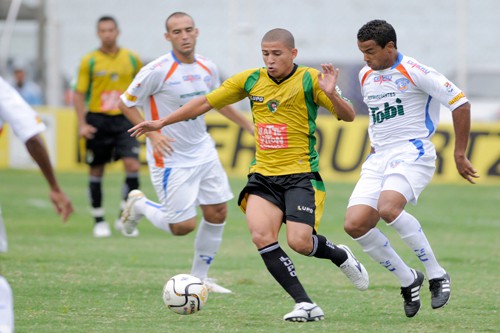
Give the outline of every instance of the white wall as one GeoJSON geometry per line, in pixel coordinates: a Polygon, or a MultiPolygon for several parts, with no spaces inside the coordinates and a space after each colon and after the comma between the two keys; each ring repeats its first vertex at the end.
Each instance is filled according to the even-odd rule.
{"type": "MultiPolygon", "coordinates": [[[[387,20],[394,26],[398,34],[398,47],[400,51],[413,57],[453,78],[458,68],[473,68],[480,65],[496,67],[500,56],[500,21],[495,0],[421,0],[417,1],[371,0],[155,0],[50,0],[53,5],[56,23],[59,28],[60,72],[69,78],[75,75],[81,56],[100,45],[96,36],[96,20],[102,15],[107,14],[115,16],[119,22],[121,30],[120,44],[136,51],[147,61],[169,51],[169,46],[163,37],[165,18],[174,11],[185,11],[193,16],[200,30],[197,51],[214,60],[220,67],[222,75],[226,77],[244,69],[263,65],[260,55],[260,39],[265,32],[276,27],[288,28],[295,36],[299,54],[297,62],[307,64],[325,62],[348,64],[362,64],[362,57],[356,46],[356,33],[363,24],[372,19],[378,18],[387,20]],[[458,28],[457,9],[462,3],[466,6],[466,23],[462,30],[458,28]],[[458,54],[460,45],[465,45],[465,63],[459,66],[458,54]]],[[[28,26],[24,24],[17,34],[18,40],[13,41],[12,56],[33,59],[36,55],[36,42],[26,42],[28,26]]],[[[31,38],[36,38],[35,32],[31,38]]]]}

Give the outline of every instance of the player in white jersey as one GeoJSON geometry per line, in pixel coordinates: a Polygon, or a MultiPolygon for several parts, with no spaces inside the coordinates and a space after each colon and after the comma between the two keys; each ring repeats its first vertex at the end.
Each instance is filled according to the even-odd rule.
{"type": "Polygon", "coordinates": [[[372,147],[372,152],[363,165],[360,178],[350,198],[346,214],[344,227],[347,233],[356,240],[367,254],[395,275],[400,281],[406,317],[414,317],[420,309],[420,289],[424,280],[424,274],[409,267],[392,248],[387,238],[376,226],[380,218],[393,228],[418,257],[425,267],[430,284],[432,309],[439,308],[447,304],[450,297],[450,276],[439,264],[418,220],[404,210],[408,202],[416,204],[419,195],[430,181],[434,173],[436,155],[434,147],[430,140],[438,125],[440,104],[446,105],[452,112],[456,138],[455,145],[455,161],[459,173],[472,184],[478,175],[465,155],[470,127],[470,105],[463,92],[444,76],[433,69],[399,53],[397,49],[396,33],[393,27],[384,20],[375,20],[367,23],[357,32],[358,46],[367,65],[360,72],[361,91],[369,112],[370,124],[368,129],[372,147]]]}
{"type": "MultiPolygon", "coordinates": [[[[56,211],[61,217],[64,224],[73,210],[72,203],[66,195],[60,188],[52,167],[47,150],[40,133],[44,131],[46,127],[33,109],[24,100],[15,89],[8,84],[1,76],[0,79],[0,135],[4,124],[9,124],[16,137],[24,143],[29,153],[38,165],[42,172],[50,187],[50,197],[56,211]]],[[[14,319],[12,291],[7,281],[0,274],[0,333],[9,333],[14,331],[14,319]]],[[[0,252],[7,252],[7,238],[0,210],[0,252]]]]}
{"type": "MultiPolygon", "coordinates": [[[[151,180],[161,203],[152,202],[139,191],[131,191],[123,214],[124,232],[126,236],[136,226],[140,218],[144,216],[155,226],[174,235],[186,235],[196,228],[196,210],[199,205],[203,214],[195,239],[194,256],[191,273],[205,281],[209,291],[227,293],[231,291],[216,284],[207,277],[210,265],[221,243],[227,212],[226,202],[233,198],[227,177],[218,157],[214,142],[207,130],[202,116],[147,134],[147,159],[150,171],[151,180]]],[[[172,44],[172,52],[158,58],[142,68],[126,91],[121,97],[120,108],[133,124],[138,124],[144,120],[137,108],[142,107],[145,119],[152,120],[164,117],[197,96],[206,94],[220,85],[218,70],[211,61],[195,53],[195,45],[198,31],[192,18],[187,13],[177,12],[167,17],[165,38],[172,44]]],[[[253,134],[253,124],[234,108],[229,106],[219,111],[253,134]]]]}

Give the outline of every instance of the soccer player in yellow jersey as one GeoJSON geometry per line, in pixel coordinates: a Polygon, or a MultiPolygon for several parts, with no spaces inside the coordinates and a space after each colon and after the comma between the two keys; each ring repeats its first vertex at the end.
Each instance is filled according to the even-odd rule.
{"type": "Polygon", "coordinates": [[[368,274],[346,245],[335,245],[317,232],[324,206],[325,188],[318,171],[318,155],[315,149],[315,122],[318,107],[323,106],[340,120],[351,121],[355,118],[355,112],[350,102],[342,96],[336,84],[339,73],[331,64],[322,64],[323,74],[316,69],[295,65],[294,60],[297,54],[293,35],[285,29],[273,29],[264,35],[261,45],[265,68],[247,70],[235,75],[224,82],[222,86],[208,94],[192,100],[174,112],[159,120],[142,122],[129,130],[134,137],[182,120],[193,118],[214,108],[218,109],[247,97],[250,99],[255,130],[256,156],[250,167],[248,181],[239,198],[239,205],[246,214],[246,219],[252,238],[269,272],[294,300],[296,304],[293,310],[284,316],[284,320],[306,322],[324,319],[324,313],[308,296],[298,278],[292,261],[279,245],[278,237],[282,224],[286,223],[286,233],[288,245],[299,254],[330,260],[341,269],[359,290],[367,290],[369,282],[368,274]]]}
{"type": "MultiPolygon", "coordinates": [[[[109,16],[103,16],[97,22],[97,33],[101,43],[100,48],[84,56],[81,60],[74,99],[74,106],[77,114],[79,127],[79,136],[86,139],[86,162],[90,167],[89,192],[92,208],[91,212],[95,220],[93,231],[94,237],[108,237],[112,234],[109,225],[105,220],[102,204],[102,180],[105,169],[105,164],[114,160],[122,159],[126,176],[121,196],[123,209],[128,192],[139,187],[138,172],[141,164],[138,159],[139,145],[138,141],[128,135],[127,131],[132,125],[118,108],[119,98],[142,67],[142,63],[138,56],[133,52],[117,45],[117,39],[119,32],[116,20],[109,16]]],[[[120,228],[122,224],[117,220],[114,227],[120,228]]],[[[137,236],[139,232],[135,231],[129,236],[137,236]]]]}

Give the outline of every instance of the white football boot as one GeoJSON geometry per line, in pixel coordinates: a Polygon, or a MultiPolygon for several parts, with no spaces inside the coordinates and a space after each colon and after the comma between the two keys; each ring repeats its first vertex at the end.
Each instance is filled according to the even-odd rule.
{"type": "Polygon", "coordinates": [[[314,303],[303,302],[295,304],[293,311],[286,314],[283,318],[285,321],[300,322],[304,322],[319,321],[324,319],[324,313],[321,308],[314,303]]]}
{"type": "Polygon", "coordinates": [[[346,251],[348,258],[344,263],[340,265],[340,268],[343,272],[355,286],[357,289],[363,291],[368,289],[369,283],[369,278],[368,273],[364,266],[358,261],[349,248],[345,245],[338,245],[337,247],[341,248],[346,251]]]}

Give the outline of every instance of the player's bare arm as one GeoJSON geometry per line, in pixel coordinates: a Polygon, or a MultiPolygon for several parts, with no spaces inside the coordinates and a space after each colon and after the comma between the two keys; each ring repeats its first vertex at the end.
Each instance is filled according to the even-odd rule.
{"type": "Polygon", "coordinates": [[[227,118],[232,121],[239,125],[242,128],[246,130],[249,134],[254,135],[254,127],[253,123],[249,121],[247,117],[230,105],[225,107],[224,107],[217,111],[219,112],[227,118]]]}
{"type": "Polygon", "coordinates": [[[323,72],[318,74],[318,83],[320,87],[325,93],[334,105],[335,111],[340,120],[350,122],[354,120],[356,114],[354,109],[352,105],[341,97],[336,90],[337,82],[339,74],[339,69],[334,67],[332,64],[321,64],[323,72]]]}
{"type": "Polygon", "coordinates": [[[88,139],[92,139],[96,130],[96,128],[88,124],[85,119],[85,113],[86,115],[85,106],[85,96],[82,92],[75,91],[74,96],[73,102],[75,110],[77,114],[77,117],[79,129],[79,136],[88,139]]]}
{"type": "Polygon", "coordinates": [[[150,121],[144,121],[138,124],[131,128],[128,132],[130,132],[132,137],[137,137],[146,133],[158,130],[165,126],[185,120],[194,118],[209,111],[213,108],[208,101],[205,96],[200,96],[194,99],[193,99],[178,109],[174,112],[165,117],[158,120],[150,121]]]}
{"type": "MultiPolygon", "coordinates": [[[[165,153],[171,155],[173,151],[173,147],[169,144],[176,140],[161,134],[160,132],[153,131],[146,134],[150,141],[153,149],[156,155],[163,157],[165,153]]],[[[121,99],[118,107],[133,125],[137,125],[144,121],[144,118],[139,110],[136,106],[128,107],[121,99]]]]}
{"type": "Polygon", "coordinates": [[[475,184],[474,178],[479,178],[479,176],[466,155],[466,151],[470,130],[470,103],[464,103],[452,112],[455,137],[455,144],[454,157],[457,169],[460,175],[470,183],[475,184]]]}
{"type": "Polygon", "coordinates": [[[63,223],[65,223],[70,215],[74,211],[71,201],[61,189],[54,173],[46,147],[41,137],[38,134],[28,139],[25,145],[29,153],[38,165],[49,185],[50,189],[50,197],[56,211],[61,217],[63,223]]]}

